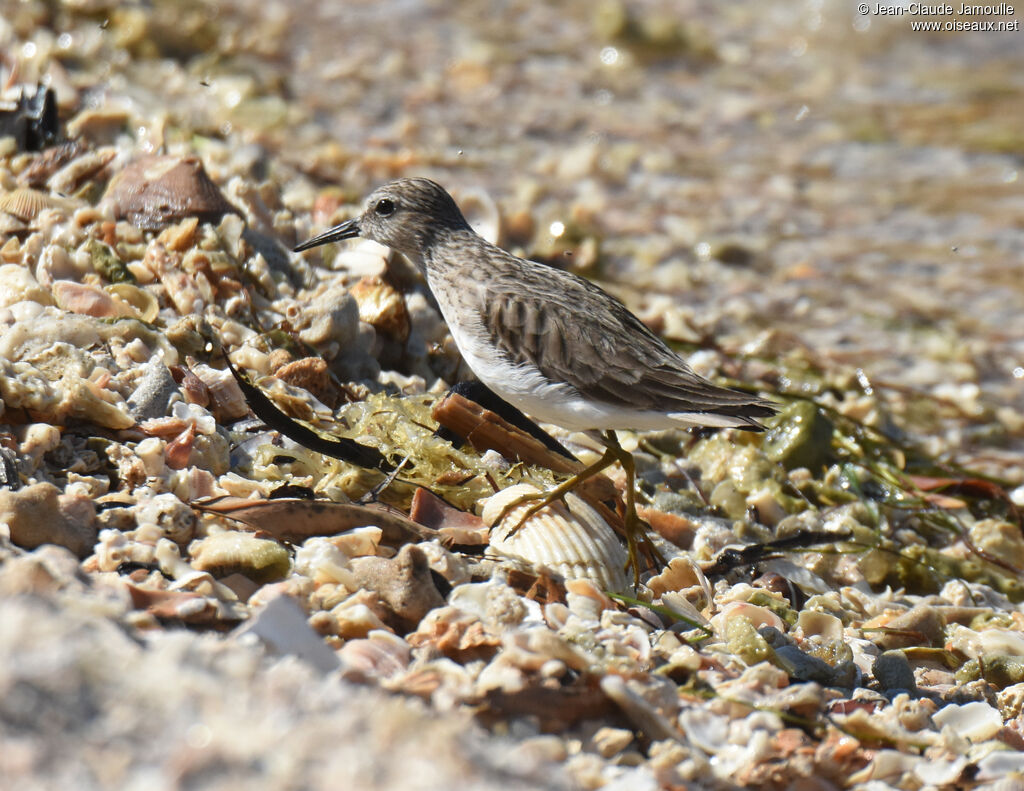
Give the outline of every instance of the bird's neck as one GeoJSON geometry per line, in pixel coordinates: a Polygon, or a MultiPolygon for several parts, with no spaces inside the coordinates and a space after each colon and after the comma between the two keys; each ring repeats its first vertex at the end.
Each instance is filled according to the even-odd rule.
{"type": "Polygon", "coordinates": [[[468,226],[462,227],[441,227],[433,229],[429,237],[417,252],[419,258],[406,254],[425,276],[436,275],[444,275],[459,269],[460,265],[464,266],[466,258],[475,259],[483,252],[488,243],[480,237],[468,226]]]}

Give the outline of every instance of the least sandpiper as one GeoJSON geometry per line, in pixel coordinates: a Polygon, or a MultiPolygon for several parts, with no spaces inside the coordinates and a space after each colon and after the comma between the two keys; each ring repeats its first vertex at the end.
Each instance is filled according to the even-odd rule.
{"type": "Polygon", "coordinates": [[[746,393],[721,387],[700,376],[618,300],[584,278],[553,267],[514,256],[483,239],[470,227],[452,197],[438,184],[425,178],[403,178],[381,186],[367,197],[362,215],[336,226],[295,248],[297,252],[327,243],[360,236],[384,244],[408,258],[424,275],[462,356],[479,379],[501,397],[539,421],[598,435],[606,449],[602,458],[544,495],[531,511],[550,503],[585,480],[618,461],[626,472],[626,510],[624,519],[631,564],[638,575],[637,543],[642,531],[635,505],[635,469],[632,455],[620,446],[614,431],[704,426],[762,430],[759,420],[776,412],[771,403],[746,393]]]}

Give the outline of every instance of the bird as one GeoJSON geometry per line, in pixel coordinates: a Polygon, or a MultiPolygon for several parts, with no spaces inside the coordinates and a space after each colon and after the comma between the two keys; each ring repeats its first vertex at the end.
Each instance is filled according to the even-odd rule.
{"type": "Polygon", "coordinates": [[[754,431],[765,429],[760,421],[778,411],[771,401],[716,384],[698,374],[616,298],[585,278],[552,266],[515,256],[476,234],[449,193],[433,180],[412,176],[387,183],[370,192],[359,215],[334,226],[294,248],[296,252],[355,237],[369,238],[405,256],[423,275],[461,355],[477,378],[495,393],[536,420],[596,437],[606,448],[600,458],[570,478],[540,495],[527,495],[507,506],[501,518],[526,500],[537,500],[522,516],[516,529],[531,515],[618,461],[626,473],[624,527],[635,581],[639,584],[638,545],[645,535],[636,508],[635,459],[618,441],[616,430],[651,430],[675,427],[732,427],[754,431]]]}

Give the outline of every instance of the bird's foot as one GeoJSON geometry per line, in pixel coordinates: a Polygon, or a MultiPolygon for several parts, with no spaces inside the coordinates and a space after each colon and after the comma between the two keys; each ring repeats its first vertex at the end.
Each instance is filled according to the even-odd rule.
{"type": "Polygon", "coordinates": [[[667,565],[667,561],[649,536],[648,531],[649,525],[637,514],[634,502],[631,507],[628,503],[623,519],[628,558],[626,568],[627,572],[631,567],[633,571],[634,586],[639,588],[641,568],[640,560],[643,555],[645,567],[657,569],[667,565]]]}
{"type": "Polygon", "coordinates": [[[516,498],[505,506],[495,521],[494,526],[501,524],[506,517],[515,509],[527,502],[536,501],[518,520],[516,524],[507,535],[511,537],[534,515],[544,508],[563,498],[565,494],[575,489],[585,481],[601,472],[617,460],[617,456],[611,449],[607,449],[600,459],[546,492],[527,493],[516,498]]]}
{"type": "Polygon", "coordinates": [[[646,524],[639,516],[636,509],[636,481],[635,466],[632,454],[621,448],[612,430],[604,434],[605,453],[595,462],[555,487],[545,492],[540,491],[523,494],[506,504],[491,528],[500,524],[523,504],[532,503],[519,517],[505,537],[511,537],[536,513],[558,501],[585,481],[618,461],[626,471],[625,507],[623,517],[623,525],[628,554],[627,570],[632,567],[635,586],[640,586],[641,555],[645,562],[644,567],[664,566],[666,561],[647,534],[646,524]]]}
{"type": "Polygon", "coordinates": [[[665,559],[649,537],[647,529],[648,525],[640,518],[636,508],[636,480],[635,461],[632,455],[620,446],[613,432],[607,432],[605,440],[608,448],[608,453],[613,455],[623,468],[626,474],[625,505],[623,517],[623,523],[628,555],[627,570],[632,567],[635,588],[640,586],[640,556],[642,551],[648,566],[658,568],[666,565],[665,559]]]}
{"type": "Polygon", "coordinates": [[[492,529],[503,522],[514,510],[525,504],[530,502],[534,503],[521,514],[514,525],[507,533],[505,537],[510,538],[517,533],[528,520],[541,510],[557,501],[561,501],[564,494],[555,488],[546,493],[541,491],[526,493],[514,499],[505,505],[492,527],[492,529]]]}

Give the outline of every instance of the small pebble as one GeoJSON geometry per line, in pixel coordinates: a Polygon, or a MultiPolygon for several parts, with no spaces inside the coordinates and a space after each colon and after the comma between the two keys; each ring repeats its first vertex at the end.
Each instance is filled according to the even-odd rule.
{"type": "Polygon", "coordinates": [[[598,754],[605,758],[610,758],[618,754],[632,743],[634,739],[633,732],[625,729],[604,726],[598,729],[591,738],[591,743],[598,754]]]}
{"type": "Polygon", "coordinates": [[[127,402],[131,415],[139,422],[166,416],[169,412],[173,397],[181,393],[169,369],[159,357],[153,356],[143,367],[143,374],[127,402]]]}
{"type": "Polygon", "coordinates": [[[13,543],[25,549],[34,549],[44,544],[53,544],[65,547],[82,559],[90,553],[97,537],[95,508],[88,497],[73,495],[62,495],[57,487],[49,483],[39,483],[16,491],[0,490],[0,524],[6,523],[13,543]]]}
{"type": "Polygon", "coordinates": [[[917,691],[916,683],[913,671],[904,652],[900,650],[888,650],[879,655],[874,662],[872,670],[874,677],[884,691],[905,690],[913,694],[917,691]]]}
{"type": "Polygon", "coordinates": [[[349,562],[354,575],[362,587],[375,592],[394,615],[400,627],[413,629],[429,611],[445,604],[434,583],[427,556],[420,548],[414,545],[407,545],[392,559],[371,556],[354,558],[349,562]]]}

